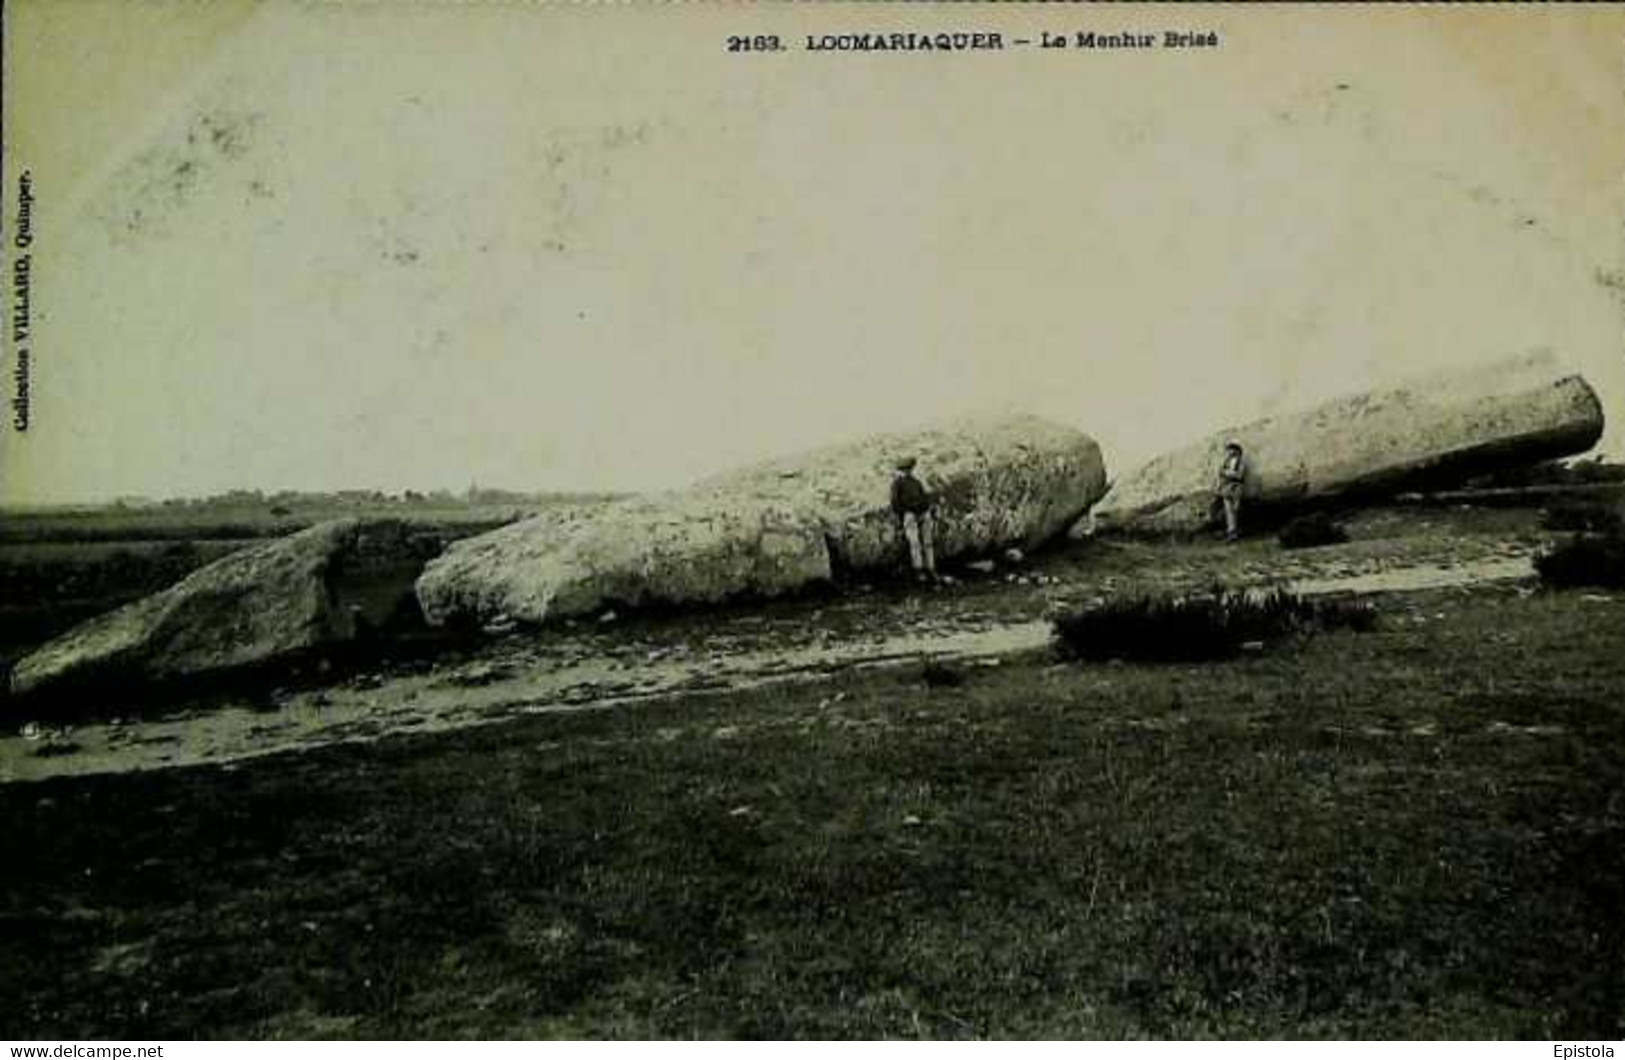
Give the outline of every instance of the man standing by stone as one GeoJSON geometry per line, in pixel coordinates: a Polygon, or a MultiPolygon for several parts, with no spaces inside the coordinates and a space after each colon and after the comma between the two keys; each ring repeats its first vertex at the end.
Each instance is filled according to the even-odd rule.
{"type": "Polygon", "coordinates": [[[1247,470],[1247,464],[1242,446],[1235,439],[1226,443],[1225,456],[1220,468],[1217,493],[1223,508],[1226,529],[1225,536],[1226,541],[1235,542],[1239,535],[1239,516],[1247,470]]]}
{"type": "Polygon", "coordinates": [[[891,489],[891,507],[896,519],[900,536],[906,539],[911,567],[917,579],[935,580],[937,576],[934,552],[934,501],[930,493],[914,473],[916,459],[909,457],[898,462],[891,489]]]}

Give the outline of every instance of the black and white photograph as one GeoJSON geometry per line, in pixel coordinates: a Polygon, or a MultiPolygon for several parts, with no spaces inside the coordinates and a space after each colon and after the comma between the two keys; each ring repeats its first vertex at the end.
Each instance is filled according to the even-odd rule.
{"type": "Polygon", "coordinates": [[[195,1055],[60,1052],[70,1042],[674,1039],[1520,1040],[1528,1057],[1613,1057],[1625,1032],[1625,9],[1614,5],[865,3],[427,0],[5,0],[0,220],[6,309],[0,353],[0,1033],[14,1057],[195,1055]]]}

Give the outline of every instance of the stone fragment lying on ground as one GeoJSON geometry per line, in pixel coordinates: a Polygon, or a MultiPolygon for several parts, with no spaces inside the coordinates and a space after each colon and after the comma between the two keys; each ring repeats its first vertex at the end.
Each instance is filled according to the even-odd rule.
{"type": "Polygon", "coordinates": [[[432,624],[486,621],[501,613],[532,623],[594,613],[611,606],[628,608],[717,602],[733,597],[774,597],[854,572],[896,568],[907,563],[889,506],[893,467],[906,455],[918,459],[917,473],[939,499],[936,541],[939,561],[996,553],[1013,546],[1029,550],[1060,533],[1104,492],[1105,474],[1097,444],[1082,433],[1032,417],[1013,417],[882,436],[738,469],[673,492],[635,498],[585,511],[552,513],[456,543],[427,568],[417,587],[424,614],[432,624]]]}
{"type": "Polygon", "coordinates": [[[770,597],[831,576],[828,551],[818,525],[784,508],[743,499],[730,504],[680,494],[623,500],[597,508],[554,511],[458,542],[426,569],[416,588],[427,619],[437,625],[456,619],[485,623],[501,615],[525,622],[598,613],[608,622],[616,615],[607,606],[715,602],[744,592],[770,597]]]}
{"type": "Polygon", "coordinates": [[[390,621],[403,605],[416,610],[411,587],[426,560],[440,544],[401,522],[345,519],[321,524],[289,536],[241,550],[199,569],[167,589],[79,625],[18,661],[10,677],[14,696],[218,675],[283,659],[326,646],[349,642],[390,621]]]}
{"type": "MultiPolygon", "coordinates": [[[[1403,385],[1331,401],[1302,414],[1266,419],[1222,431],[1191,445],[1163,455],[1117,481],[1091,515],[1097,528],[1163,533],[1194,532],[1212,524],[1215,481],[1226,441],[1233,438],[1244,446],[1249,466],[1243,503],[1291,508],[1335,498],[1374,497],[1467,477],[1497,467],[1530,463],[1581,453],[1595,444],[1603,431],[1603,410],[1596,394],[1581,376],[1564,372],[1549,354],[1536,353],[1478,368],[1439,374],[1403,385]]],[[[1078,537],[1088,532],[1081,525],[1072,532],[1078,537]]]]}

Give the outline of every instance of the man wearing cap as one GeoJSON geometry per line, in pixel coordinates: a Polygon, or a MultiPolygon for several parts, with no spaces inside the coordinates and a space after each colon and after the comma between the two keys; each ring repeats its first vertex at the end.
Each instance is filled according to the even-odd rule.
{"type": "Polygon", "coordinates": [[[1232,542],[1238,539],[1239,531],[1239,514],[1247,472],[1247,466],[1243,449],[1238,441],[1232,440],[1226,443],[1225,456],[1220,468],[1217,493],[1223,507],[1226,530],[1225,539],[1232,542]]]}
{"type": "Polygon", "coordinates": [[[937,576],[934,553],[934,498],[913,472],[917,462],[910,456],[898,462],[891,488],[890,502],[897,524],[899,533],[907,542],[911,567],[917,579],[935,580],[937,576]]]}

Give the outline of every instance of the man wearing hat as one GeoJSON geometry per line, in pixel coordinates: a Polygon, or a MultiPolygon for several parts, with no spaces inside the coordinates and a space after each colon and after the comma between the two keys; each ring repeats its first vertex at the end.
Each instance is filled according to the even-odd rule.
{"type": "Polygon", "coordinates": [[[1239,531],[1239,514],[1247,472],[1247,466],[1243,448],[1237,440],[1229,440],[1225,447],[1225,456],[1220,468],[1217,493],[1223,507],[1226,530],[1225,539],[1232,542],[1238,539],[1239,531]]]}
{"type": "Polygon", "coordinates": [[[901,535],[907,542],[911,566],[916,578],[935,580],[937,576],[934,552],[934,500],[924,484],[913,474],[917,461],[911,456],[898,461],[891,488],[890,503],[901,535]]]}

